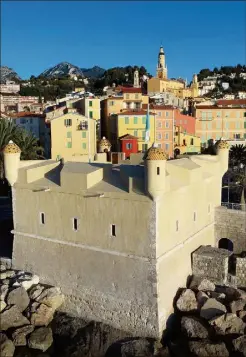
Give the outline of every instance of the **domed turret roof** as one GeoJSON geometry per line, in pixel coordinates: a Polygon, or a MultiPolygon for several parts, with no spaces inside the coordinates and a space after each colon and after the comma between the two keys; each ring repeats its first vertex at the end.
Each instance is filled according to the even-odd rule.
{"type": "Polygon", "coordinates": [[[103,146],[104,147],[111,147],[111,142],[110,144],[109,140],[107,140],[104,136],[99,142],[99,147],[103,146]]]}
{"type": "Polygon", "coordinates": [[[162,149],[158,147],[154,144],[153,145],[151,148],[150,147],[144,156],[143,160],[167,160],[168,158],[168,157],[167,153],[162,150],[162,149]]]}
{"type": "Polygon", "coordinates": [[[217,148],[220,149],[229,149],[229,145],[226,140],[225,140],[221,138],[216,144],[217,148]]]}
{"type": "Polygon", "coordinates": [[[4,147],[3,152],[6,153],[20,153],[21,151],[21,150],[13,141],[9,141],[9,143],[4,147]]]}

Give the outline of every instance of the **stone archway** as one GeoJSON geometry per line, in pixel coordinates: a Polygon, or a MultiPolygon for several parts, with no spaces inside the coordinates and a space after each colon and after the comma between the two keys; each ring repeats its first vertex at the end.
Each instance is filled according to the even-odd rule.
{"type": "Polygon", "coordinates": [[[229,239],[225,238],[221,238],[223,239],[220,239],[218,243],[218,247],[221,248],[226,249],[232,252],[233,252],[233,242],[229,239]]]}

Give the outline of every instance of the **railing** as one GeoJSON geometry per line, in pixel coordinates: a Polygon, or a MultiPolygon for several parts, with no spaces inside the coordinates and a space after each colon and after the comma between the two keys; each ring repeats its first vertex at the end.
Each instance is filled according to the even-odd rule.
{"type": "Polygon", "coordinates": [[[88,124],[83,124],[85,125],[80,124],[77,126],[77,130],[88,130],[88,124]]]}
{"type": "Polygon", "coordinates": [[[233,203],[223,202],[222,201],[221,206],[226,207],[229,209],[237,210],[246,211],[246,204],[237,203],[233,203]]]}

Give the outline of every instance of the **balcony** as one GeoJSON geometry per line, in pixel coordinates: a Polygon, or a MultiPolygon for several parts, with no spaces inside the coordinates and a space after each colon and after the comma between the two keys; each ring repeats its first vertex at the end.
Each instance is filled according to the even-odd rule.
{"type": "Polygon", "coordinates": [[[86,121],[85,123],[81,123],[77,125],[77,130],[79,131],[88,130],[88,124],[86,121]]]}

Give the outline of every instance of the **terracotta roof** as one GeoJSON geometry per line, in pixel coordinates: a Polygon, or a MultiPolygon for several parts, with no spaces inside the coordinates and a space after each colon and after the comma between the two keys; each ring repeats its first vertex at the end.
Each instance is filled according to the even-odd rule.
{"type": "Polygon", "coordinates": [[[217,101],[217,105],[240,105],[245,104],[246,106],[246,99],[235,99],[231,100],[219,100],[217,101]]]}
{"type": "MultiPolygon", "coordinates": [[[[159,105],[151,103],[150,104],[150,109],[159,110],[157,109],[162,110],[169,110],[176,109],[173,106],[169,105],[159,105]]],[[[142,107],[147,109],[147,104],[143,104],[142,107]]]]}
{"type": "Polygon", "coordinates": [[[12,113],[8,115],[12,118],[28,117],[44,117],[44,115],[42,114],[40,114],[32,112],[21,112],[17,113],[12,113]]]}
{"type": "MultiPolygon", "coordinates": [[[[145,110],[133,111],[134,110],[130,111],[123,111],[117,114],[118,115],[134,115],[132,116],[136,115],[134,116],[139,115],[146,115],[147,113],[147,111],[145,110]]],[[[150,115],[154,115],[156,113],[150,112],[149,113],[150,115]]]]}
{"type": "Polygon", "coordinates": [[[127,87],[122,87],[121,90],[123,93],[142,93],[142,89],[141,88],[127,87]]]}
{"type": "Polygon", "coordinates": [[[126,134],[118,138],[121,140],[136,140],[134,139],[138,140],[138,138],[134,136],[129,134],[126,134]]]}
{"type": "Polygon", "coordinates": [[[13,141],[9,141],[9,143],[3,148],[3,152],[6,153],[10,154],[11,152],[11,154],[20,153],[21,151],[19,147],[19,146],[16,145],[13,141]]]}
{"type": "Polygon", "coordinates": [[[146,160],[167,160],[168,158],[168,156],[161,148],[152,146],[151,149],[150,147],[144,156],[143,159],[146,160]]]}

